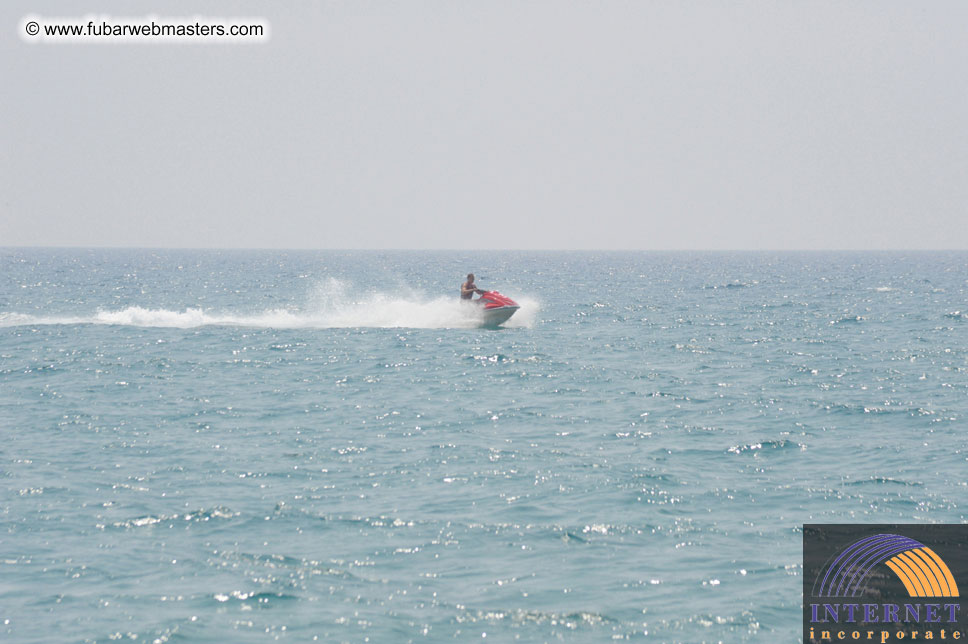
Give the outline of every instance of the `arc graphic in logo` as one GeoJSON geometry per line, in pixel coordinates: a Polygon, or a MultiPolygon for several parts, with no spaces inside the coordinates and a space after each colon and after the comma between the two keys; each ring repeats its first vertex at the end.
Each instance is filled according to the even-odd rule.
{"type": "Polygon", "coordinates": [[[882,563],[891,570],[901,582],[911,597],[960,597],[957,585],[948,567],[936,553],[917,540],[895,534],[877,534],[856,541],[840,552],[816,579],[813,590],[816,597],[834,597],[857,596],[863,593],[867,579],[882,563]]]}

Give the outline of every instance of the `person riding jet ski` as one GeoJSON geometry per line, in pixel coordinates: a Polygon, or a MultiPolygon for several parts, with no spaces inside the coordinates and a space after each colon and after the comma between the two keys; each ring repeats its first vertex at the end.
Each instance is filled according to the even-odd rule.
{"type": "Polygon", "coordinates": [[[461,285],[461,300],[472,300],[474,293],[481,295],[485,292],[484,291],[476,287],[474,273],[467,274],[467,281],[461,285]]]}
{"type": "Polygon", "coordinates": [[[515,301],[496,291],[485,291],[476,287],[474,273],[467,275],[467,281],[461,285],[461,300],[470,302],[483,307],[481,320],[484,326],[496,326],[501,324],[511,317],[520,307],[515,301]],[[472,299],[475,293],[481,295],[477,300],[472,299]]]}

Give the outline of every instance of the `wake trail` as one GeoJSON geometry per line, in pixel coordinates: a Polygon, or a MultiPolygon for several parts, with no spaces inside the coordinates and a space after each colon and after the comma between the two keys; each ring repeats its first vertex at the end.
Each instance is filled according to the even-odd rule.
{"type": "MultiPolygon", "coordinates": [[[[246,313],[224,312],[199,308],[172,309],[131,306],[118,310],[100,310],[88,315],[39,315],[0,311],[0,327],[56,325],[110,325],[155,328],[176,328],[185,329],[209,326],[286,329],[315,328],[474,328],[482,325],[482,310],[476,306],[446,296],[427,300],[417,295],[402,298],[399,294],[371,293],[357,299],[348,295],[346,286],[333,279],[316,292],[311,306],[304,310],[278,308],[246,313]]],[[[526,297],[517,299],[522,308],[503,326],[508,327],[529,327],[533,325],[539,306],[536,300],[526,297]]]]}

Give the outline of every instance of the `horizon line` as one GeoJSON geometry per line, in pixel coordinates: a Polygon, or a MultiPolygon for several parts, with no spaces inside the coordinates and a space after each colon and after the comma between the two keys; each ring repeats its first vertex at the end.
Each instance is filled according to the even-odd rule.
{"type": "Polygon", "coordinates": [[[19,249],[52,250],[159,250],[174,251],[281,251],[365,252],[535,252],[642,253],[663,253],[686,252],[711,253],[811,253],[836,252],[860,253],[903,252],[968,252],[968,248],[793,248],[788,249],[776,248],[757,249],[753,248],[558,248],[442,248],[438,247],[426,248],[380,247],[363,248],[315,247],[180,246],[135,246],[107,245],[103,246],[61,245],[8,245],[0,244],[0,249],[6,250],[19,249]]]}

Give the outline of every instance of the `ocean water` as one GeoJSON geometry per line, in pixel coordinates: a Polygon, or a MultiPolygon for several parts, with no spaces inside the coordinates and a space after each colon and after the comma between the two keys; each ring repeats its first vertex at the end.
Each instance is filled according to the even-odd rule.
{"type": "Polygon", "coordinates": [[[795,642],[800,640],[801,524],[808,522],[964,522],[968,463],[968,253],[639,253],[200,251],[2,249],[0,267],[0,640],[15,642],[514,641],[795,642]],[[524,305],[505,329],[481,329],[455,298],[468,271],[524,305]]]}

